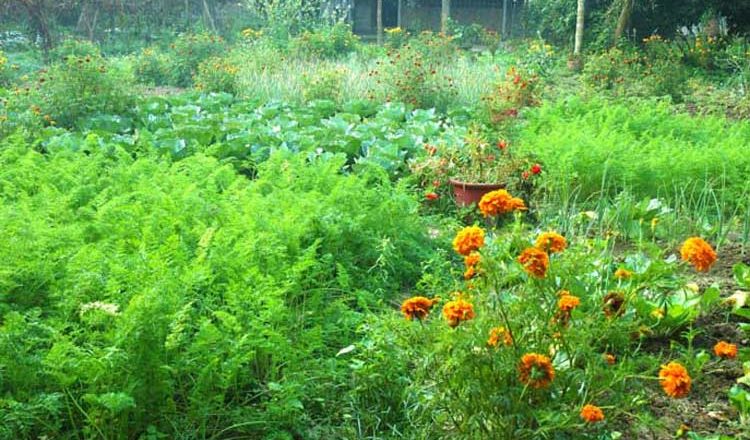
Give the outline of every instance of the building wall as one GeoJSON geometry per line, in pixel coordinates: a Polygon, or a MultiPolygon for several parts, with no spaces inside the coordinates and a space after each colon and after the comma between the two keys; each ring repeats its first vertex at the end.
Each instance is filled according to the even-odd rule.
{"type": "MultiPolygon", "coordinates": [[[[453,21],[463,25],[477,23],[488,29],[499,31],[502,23],[502,0],[452,0],[450,14],[453,21]]],[[[441,0],[420,0],[419,6],[409,7],[409,0],[402,0],[402,27],[411,30],[440,30],[441,18],[441,0]]],[[[358,34],[373,34],[377,33],[376,22],[376,0],[355,0],[352,11],[353,31],[358,34]]],[[[383,0],[384,3],[390,1],[395,4],[398,0],[383,0]]]]}
{"type": "MultiPolygon", "coordinates": [[[[470,6],[461,6],[461,0],[452,0],[450,12],[451,20],[462,25],[477,23],[488,29],[499,31],[502,24],[502,6],[500,2],[496,5],[470,6]]],[[[441,18],[441,5],[434,5],[411,8],[406,6],[402,11],[402,18],[403,26],[408,29],[423,30],[428,29],[437,31],[440,30],[441,18]]]]}
{"type": "Polygon", "coordinates": [[[368,1],[364,0],[355,0],[352,12],[353,30],[356,34],[365,34],[363,35],[374,34],[377,32],[376,26],[376,19],[375,14],[376,4],[375,0],[368,1]]]}

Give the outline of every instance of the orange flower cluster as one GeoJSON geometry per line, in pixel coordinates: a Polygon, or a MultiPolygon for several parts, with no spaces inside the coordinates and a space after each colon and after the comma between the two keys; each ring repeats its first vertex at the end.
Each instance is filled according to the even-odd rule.
{"type": "Polygon", "coordinates": [[[478,205],[479,209],[485,217],[496,216],[520,210],[525,210],[527,209],[523,200],[512,196],[506,189],[499,189],[501,190],[492,191],[484,195],[481,199],[478,205]]]}
{"type": "Polygon", "coordinates": [[[439,298],[430,299],[422,296],[416,296],[406,300],[402,303],[401,310],[407,320],[411,320],[414,318],[421,320],[425,319],[434,305],[439,301],[439,298]]]}
{"type": "Polygon", "coordinates": [[[501,326],[502,327],[496,327],[491,329],[489,337],[487,343],[488,346],[493,347],[497,347],[502,339],[503,345],[507,346],[511,346],[513,342],[512,336],[508,330],[501,326]]]}
{"type": "Polygon", "coordinates": [[[562,291],[564,292],[560,297],[558,301],[558,309],[562,312],[569,313],[580,304],[580,299],[566,291],[562,291]]]}
{"type": "Polygon", "coordinates": [[[605,353],[603,356],[605,361],[608,365],[614,365],[616,362],[616,358],[614,354],[609,353],[605,353]]]}
{"type": "Polygon", "coordinates": [[[683,398],[689,393],[691,386],[691,379],[685,367],[676,362],[670,362],[670,363],[661,367],[659,374],[660,383],[665,393],[673,398],[683,398]]]}
{"type": "Polygon", "coordinates": [[[474,309],[472,304],[460,298],[459,298],[445,304],[442,312],[444,317],[448,322],[451,327],[455,327],[459,325],[461,321],[469,320],[475,317],[474,309]]]}
{"type": "Polygon", "coordinates": [[[469,255],[483,246],[485,241],[485,234],[484,230],[476,226],[470,226],[459,231],[453,241],[453,247],[455,251],[461,255],[467,256],[469,255]]]}
{"type": "Polygon", "coordinates": [[[623,268],[619,268],[615,271],[614,276],[615,278],[620,280],[632,278],[633,272],[623,268]]]}
{"type": "Polygon", "coordinates": [[[681,248],[680,252],[682,260],[688,262],[694,266],[697,271],[702,272],[707,272],[717,259],[717,255],[713,248],[705,241],[698,237],[691,237],[686,240],[681,248]]]}
{"type": "Polygon", "coordinates": [[[549,266],[549,258],[547,253],[540,249],[532,247],[533,248],[528,248],[523,251],[518,258],[518,262],[524,267],[524,269],[528,274],[537,278],[544,278],[549,266]]]}
{"type": "Polygon", "coordinates": [[[551,254],[561,252],[566,249],[567,245],[566,239],[561,235],[555,232],[543,232],[537,239],[535,245],[536,247],[545,251],[551,254]]]}
{"type": "Polygon", "coordinates": [[[520,374],[518,379],[523,383],[537,389],[548,387],[554,379],[555,375],[555,371],[549,357],[541,354],[533,353],[528,353],[522,356],[518,369],[520,374]]]}
{"type": "Polygon", "coordinates": [[[481,260],[480,254],[476,252],[473,252],[468,255],[464,257],[464,261],[466,268],[464,275],[464,279],[468,280],[472,278],[477,275],[478,271],[477,272],[477,267],[481,260]]]}
{"type": "Polygon", "coordinates": [[[594,423],[599,422],[604,420],[605,418],[603,411],[598,406],[587,404],[582,409],[580,413],[580,417],[587,423],[594,423]]]}
{"type": "Polygon", "coordinates": [[[725,359],[732,359],[736,358],[738,351],[737,345],[729,343],[725,341],[719,341],[714,347],[714,353],[719,357],[725,359]]]}

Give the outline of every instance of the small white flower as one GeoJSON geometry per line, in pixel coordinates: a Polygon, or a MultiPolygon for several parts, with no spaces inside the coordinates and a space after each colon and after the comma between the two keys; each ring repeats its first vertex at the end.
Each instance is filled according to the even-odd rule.
{"type": "Polygon", "coordinates": [[[101,301],[97,301],[89,303],[83,304],[81,306],[80,314],[83,315],[87,312],[93,310],[98,310],[106,314],[111,316],[115,316],[119,315],[119,306],[116,304],[100,302],[101,301]]]}

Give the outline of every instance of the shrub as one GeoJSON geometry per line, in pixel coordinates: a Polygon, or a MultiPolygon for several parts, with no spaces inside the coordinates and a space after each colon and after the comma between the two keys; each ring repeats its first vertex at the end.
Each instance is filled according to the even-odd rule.
{"type": "Polygon", "coordinates": [[[506,73],[506,77],[495,85],[491,91],[483,96],[480,103],[479,114],[487,125],[501,127],[516,118],[525,107],[537,105],[539,98],[539,79],[537,75],[521,71],[512,66],[506,73]]]}
{"type": "Polygon", "coordinates": [[[134,98],[130,89],[131,78],[125,73],[113,67],[100,57],[87,55],[82,57],[70,56],[64,62],[54,65],[47,71],[40,73],[36,79],[35,89],[28,97],[30,106],[36,114],[44,118],[49,123],[53,122],[64,127],[70,127],[83,118],[101,113],[125,115],[130,111],[134,98]]]}
{"type": "MultiPolygon", "coordinates": [[[[428,298],[419,316],[410,316],[409,309],[395,310],[371,322],[362,342],[354,353],[352,401],[356,420],[367,430],[365,436],[387,437],[393,426],[406,430],[399,433],[406,438],[543,438],[549,435],[587,439],[601,439],[603,425],[583,424],[581,412],[587,403],[603,407],[607,423],[615,423],[648,400],[657,400],[662,392],[654,379],[662,361],[643,356],[636,360],[632,354],[655,331],[680,328],[711,308],[686,301],[700,301],[700,294],[683,291],[684,282],[676,274],[678,265],[662,261],[666,252],[657,249],[628,256],[625,261],[638,263],[625,281],[614,275],[618,265],[605,240],[589,239],[574,242],[556,234],[528,234],[519,220],[505,228],[488,231],[473,256],[454,266],[437,261],[420,286],[419,295],[428,298]],[[464,271],[469,264],[474,269],[466,281],[464,271]],[[536,258],[534,265],[520,263],[526,258],[536,258]],[[452,272],[453,281],[440,275],[452,272]],[[440,282],[435,285],[432,270],[440,282]]],[[[687,354],[684,361],[692,374],[697,374],[701,365],[687,354]]]]}
{"type": "Polygon", "coordinates": [[[9,81],[10,74],[9,73],[8,58],[4,54],[2,50],[0,50],[0,86],[5,86],[9,81]]]}
{"type": "Polygon", "coordinates": [[[174,59],[168,54],[155,47],[143,48],[139,55],[135,58],[134,65],[134,73],[137,80],[141,83],[158,86],[169,85],[172,80],[171,73],[173,67],[174,59]]]}
{"type": "Polygon", "coordinates": [[[388,28],[384,30],[385,34],[385,46],[390,49],[397,49],[405,45],[408,41],[410,37],[409,32],[399,27],[393,28],[388,28]]]}
{"type": "Polygon", "coordinates": [[[170,46],[172,59],[174,63],[171,73],[171,81],[172,85],[183,87],[190,86],[200,64],[204,61],[211,57],[222,56],[226,49],[226,45],[222,37],[207,33],[194,34],[190,33],[186,33],[178,36],[170,46]]]}
{"type": "Polygon", "coordinates": [[[306,31],[293,39],[290,43],[290,51],[300,57],[312,57],[330,59],[344,56],[356,50],[359,43],[358,37],[352,33],[350,25],[343,23],[338,23],[332,26],[320,28],[314,31],[306,31]]]}
{"type": "Polygon", "coordinates": [[[669,96],[676,102],[681,101],[686,89],[687,72],[680,60],[679,54],[674,47],[657,35],[644,39],[645,49],[641,52],[631,47],[613,48],[607,51],[596,55],[587,60],[582,75],[585,83],[599,90],[605,90],[619,96],[669,96]]]}
{"type": "Polygon", "coordinates": [[[412,40],[406,45],[398,49],[389,51],[386,60],[377,62],[377,67],[370,75],[377,77],[377,82],[382,88],[386,100],[403,102],[418,108],[426,108],[435,107],[439,109],[445,109],[456,94],[454,81],[443,72],[443,68],[456,58],[457,49],[452,43],[449,37],[436,36],[431,33],[425,33],[418,38],[412,40]]]}
{"type": "Polygon", "coordinates": [[[229,58],[223,57],[212,57],[204,61],[199,65],[197,74],[194,79],[195,87],[199,90],[207,92],[223,92],[235,94],[238,92],[238,76],[239,69],[229,58]]]}
{"type": "Polygon", "coordinates": [[[54,49],[51,54],[51,59],[56,62],[63,61],[70,57],[97,57],[101,56],[101,52],[97,44],[89,40],[81,39],[69,38],[64,40],[58,45],[54,49]]]}
{"type": "Polygon", "coordinates": [[[347,75],[347,70],[342,67],[329,67],[317,71],[312,74],[307,74],[302,77],[302,91],[304,100],[309,101],[321,99],[326,99],[336,102],[340,102],[342,96],[344,81],[347,75]]]}

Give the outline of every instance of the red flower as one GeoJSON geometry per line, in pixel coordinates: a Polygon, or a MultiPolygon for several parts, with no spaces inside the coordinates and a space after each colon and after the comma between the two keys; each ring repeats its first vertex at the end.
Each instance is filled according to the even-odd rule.
{"type": "Polygon", "coordinates": [[[531,168],[530,170],[532,174],[537,175],[541,173],[542,172],[542,168],[541,165],[537,164],[534,164],[531,168]]]}
{"type": "Polygon", "coordinates": [[[439,196],[437,193],[433,192],[430,192],[425,195],[425,197],[426,199],[431,201],[435,200],[439,198],[439,196]]]}
{"type": "Polygon", "coordinates": [[[509,143],[505,140],[501,140],[497,142],[497,146],[500,150],[504,150],[507,148],[508,144],[509,143]]]}

